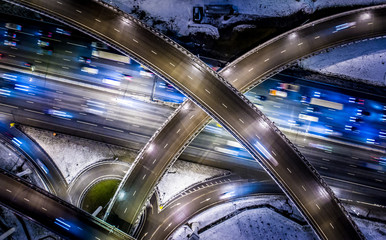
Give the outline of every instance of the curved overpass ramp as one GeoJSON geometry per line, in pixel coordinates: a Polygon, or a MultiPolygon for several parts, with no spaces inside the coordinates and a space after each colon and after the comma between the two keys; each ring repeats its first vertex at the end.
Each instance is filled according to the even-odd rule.
{"type": "MultiPolygon", "coordinates": [[[[212,71],[196,58],[160,34],[152,32],[137,21],[111,8],[107,8],[93,1],[44,1],[40,0],[24,1],[12,1],[43,13],[80,29],[100,39],[108,42],[119,50],[134,57],[160,75],[167,79],[199,105],[233,134],[255,158],[259,161],[299,208],[319,236],[326,239],[357,239],[361,237],[349,217],[339,205],[333,193],[316,172],[308,163],[300,153],[271,122],[235,89],[212,71]]],[[[126,218],[124,209],[126,205],[118,204],[113,210],[112,222],[133,221],[126,218]]],[[[381,31],[382,25],[378,18],[374,17],[373,26],[373,32],[381,31]]],[[[120,192],[117,199],[124,200],[126,195],[135,196],[137,190],[133,189],[129,192],[120,192]]],[[[163,148],[170,146],[174,143],[170,142],[165,144],[163,148]]],[[[154,157],[155,151],[147,151],[154,157]]],[[[303,43],[298,43],[298,46],[308,46],[303,43]]],[[[267,58],[262,65],[271,59],[267,58]]]]}
{"type": "Polygon", "coordinates": [[[0,187],[0,203],[6,207],[12,209],[20,214],[32,219],[43,226],[48,228],[67,239],[82,240],[90,239],[91,240],[132,240],[133,238],[105,222],[100,220],[45,191],[5,171],[0,169],[0,182],[2,183],[0,187]]]}

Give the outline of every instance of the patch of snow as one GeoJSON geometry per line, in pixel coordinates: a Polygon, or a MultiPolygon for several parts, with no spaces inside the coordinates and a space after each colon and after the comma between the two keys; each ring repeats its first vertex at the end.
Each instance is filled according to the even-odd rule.
{"type": "Polygon", "coordinates": [[[240,24],[242,25],[238,25],[232,29],[234,30],[232,31],[241,32],[247,29],[252,29],[257,27],[255,25],[247,24],[240,24]]]}
{"type": "Polygon", "coordinates": [[[237,14],[230,16],[230,19],[222,22],[223,25],[240,22],[247,20],[255,20],[259,18],[276,17],[286,16],[300,12],[311,14],[317,10],[330,7],[362,5],[371,5],[385,3],[385,0],[315,0],[301,0],[297,1],[293,0],[266,0],[262,1],[250,0],[230,0],[226,1],[200,0],[162,0],[162,3],[158,0],[103,0],[108,3],[117,6],[122,10],[139,18],[147,24],[165,32],[168,30],[175,32],[179,35],[186,36],[192,35],[198,32],[206,33],[213,37],[213,29],[205,27],[201,28],[194,27],[192,23],[193,10],[193,6],[202,6],[210,4],[232,4],[237,14]]]}
{"type": "Polygon", "coordinates": [[[167,173],[163,176],[157,186],[158,191],[159,195],[160,204],[163,204],[176,194],[193,184],[204,180],[211,177],[221,175],[225,173],[225,170],[219,169],[185,161],[177,160],[170,168],[167,173]]]}
{"type": "MultiPolygon", "coordinates": [[[[215,239],[312,239],[317,239],[314,233],[310,227],[301,216],[292,203],[287,201],[285,196],[268,196],[250,197],[218,205],[207,210],[190,219],[188,223],[199,223],[200,239],[204,239],[208,240],[215,239]],[[242,208],[249,207],[258,206],[268,205],[273,207],[279,211],[284,212],[297,221],[293,221],[274,210],[263,206],[262,208],[252,208],[248,210],[240,211],[242,208]],[[230,217],[221,222],[215,222],[227,216],[230,217]],[[302,222],[306,224],[299,224],[302,222]]],[[[374,221],[364,219],[354,216],[353,219],[367,239],[384,239],[386,232],[386,224],[374,221]]],[[[169,239],[178,240],[185,240],[192,231],[189,227],[183,225],[173,233],[169,239]]],[[[352,213],[360,212],[360,214],[366,212],[366,208],[345,204],[346,209],[352,213]]]]}
{"type": "Polygon", "coordinates": [[[204,33],[214,39],[218,39],[220,36],[217,28],[211,25],[207,24],[202,24],[188,23],[190,24],[186,27],[188,28],[181,29],[179,33],[182,35],[194,35],[198,33],[204,33]]]}
{"type": "Polygon", "coordinates": [[[305,69],[322,73],[323,74],[335,76],[352,79],[363,80],[373,83],[373,84],[386,86],[386,38],[381,38],[379,39],[370,40],[335,48],[333,51],[330,51],[310,57],[304,60],[299,60],[299,66],[305,69]]]}
{"type": "Polygon", "coordinates": [[[130,162],[134,161],[136,153],[120,147],[99,142],[72,136],[63,134],[58,134],[57,136],[53,136],[52,132],[35,128],[24,126],[21,127],[22,131],[28,135],[38,143],[43,148],[56,164],[69,184],[75,176],[84,168],[91,164],[101,160],[118,158],[119,159],[125,158],[125,161],[130,162]]]}

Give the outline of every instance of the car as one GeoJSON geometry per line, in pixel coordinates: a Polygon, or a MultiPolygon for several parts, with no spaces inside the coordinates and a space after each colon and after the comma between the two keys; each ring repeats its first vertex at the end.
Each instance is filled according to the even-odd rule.
{"type": "Polygon", "coordinates": [[[122,76],[122,80],[126,80],[131,81],[133,77],[132,76],[127,74],[123,74],[122,76]]]}
{"type": "Polygon", "coordinates": [[[5,26],[6,28],[11,29],[16,31],[20,31],[22,30],[22,26],[14,23],[6,23],[5,26]]]}
{"type": "Polygon", "coordinates": [[[79,56],[78,59],[78,61],[82,63],[91,64],[91,58],[90,58],[83,56],[79,56]]]}
{"type": "Polygon", "coordinates": [[[14,39],[16,38],[16,33],[12,31],[5,30],[4,37],[6,37],[14,39]]]}
{"type": "Polygon", "coordinates": [[[263,101],[265,101],[267,99],[266,96],[262,95],[258,95],[257,94],[256,99],[263,101]]]}
{"type": "Polygon", "coordinates": [[[365,100],[353,97],[349,97],[349,103],[355,103],[360,105],[364,105],[365,101],[365,100]]]}
{"type": "Polygon", "coordinates": [[[269,95],[281,97],[285,98],[286,96],[287,98],[287,92],[277,90],[273,89],[270,89],[269,91],[269,95]]]}
{"type": "Polygon", "coordinates": [[[359,116],[369,116],[372,114],[366,110],[362,108],[358,108],[360,109],[357,109],[357,111],[356,115],[359,116]]]}
{"type": "Polygon", "coordinates": [[[41,40],[40,38],[37,43],[40,47],[46,47],[50,46],[50,42],[41,40]]]}
{"type": "Polygon", "coordinates": [[[51,31],[43,30],[39,30],[36,34],[36,35],[44,37],[50,38],[52,37],[52,33],[51,31]]]}
{"type": "Polygon", "coordinates": [[[358,117],[350,117],[350,122],[363,123],[363,119],[358,117]]]}
{"type": "Polygon", "coordinates": [[[280,87],[281,89],[295,92],[298,92],[300,87],[297,85],[285,83],[280,83],[280,87]]]}
{"type": "Polygon", "coordinates": [[[89,74],[93,74],[94,75],[99,73],[99,70],[97,68],[89,67],[88,67],[85,66],[80,69],[82,70],[80,71],[85,72],[89,74]]]}
{"type": "Polygon", "coordinates": [[[193,7],[193,22],[198,23],[200,23],[202,21],[203,17],[203,7],[198,6],[194,6],[196,7],[193,7]]]}
{"type": "Polygon", "coordinates": [[[71,32],[63,29],[61,28],[56,28],[56,33],[62,34],[67,36],[71,36],[71,32]]]}
{"type": "Polygon", "coordinates": [[[9,46],[17,47],[15,46],[18,44],[14,41],[4,40],[4,45],[9,46]]]}
{"type": "Polygon", "coordinates": [[[27,62],[23,63],[23,66],[28,68],[32,71],[35,71],[35,67],[34,64],[28,63],[30,62],[27,62]]]}

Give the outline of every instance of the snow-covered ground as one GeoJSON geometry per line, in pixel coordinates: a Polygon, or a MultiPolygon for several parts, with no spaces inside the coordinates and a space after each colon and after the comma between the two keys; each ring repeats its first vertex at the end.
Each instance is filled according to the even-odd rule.
{"type": "Polygon", "coordinates": [[[353,44],[335,48],[334,50],[324,53],[299,61],[299,66],[305,69],[322,73],[323,74],[362,81],[382,86],[386,86],[386,38],[380,38],[378,39],[368,40],[353,44]]]}
{"type": "Polygon", "coordinates": [[[44,149],[57,165],[68,183],[84,168],[95,162],[108,159],[115,159],[117,156],[119,160],[123,160],[130,163],[134,161],[136,153],[127,149],[112,145],[90,140],[62,134],[58,134],[57,136],[53,136],[52,132],[35,128],[23,126],[21,130],[33,139],[44,149]]]}
{"type": "MultiPolygon", "coordinates": [[[[284,196],[261,196],[246,198],[238,201],[226,203],[216,206],[198,215],[190,220],[188,224],[195,223],[199,223],[198,230],[200,239],[211,240],[221,239],[225,240],[238,239],[240,240],[259,239],[317,239],[311,228],[302,218],[297,210],[290,201],[289,203],[284,196]]],[[[380,223],[358,218],[353,218],[368,240],[380,240],[386,238],[386,224],[380,223]]],[[[178,240],[183,240],[188,239],[187,235],[192,233],[191,229],[186,225],[179,228],[169,239],[178,240]]]]}
{"type": "Polygon", "coordinates": [[[317,10],[323,9],[329,7],[364,5],[370,5],[386,3],[386,0],[301,0],[297,1],[293,0],[266,0],[262,1],[250,0],[229,0],[225,1],[203,0],[162,0],[162,3],[158,0],[103,0],[106,2],[114,5],[126,12],[139,18],[150,26],[157,28],[164,32],[169,31],[175,32],[180,36],[188,36],[198,32],[202,32],[212,36],[215,31],[211,25],[194,26],[192,19],[193,6],[202,6],[210,4],[231,4],[236,10],[238,14],[232,16],[228,19],[220,19],[219,25],[224,26],[228,24],[261,18],[287,16],[299,12],[303,12],[311,14],[317,10]]]}
{"type": "Polygon", "coordinates": [[[161,179],[157,186],[157,190],[159,194],[159,198],[160,204],[164,204],[166,202],[172,197],[191,185],[198,182],[202,181],[211,177],[221,175],[225,173],[225,170],[218,169],[194,163],[178,160],[173,164],[169,170],[161,179]]]}

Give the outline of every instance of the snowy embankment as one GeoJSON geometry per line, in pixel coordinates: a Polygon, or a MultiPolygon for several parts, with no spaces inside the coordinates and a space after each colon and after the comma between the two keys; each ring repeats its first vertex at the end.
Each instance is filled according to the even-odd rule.
{"type": "Polygon", "coordinates": [[[136,153],[120,147],[86,139],[76,137],[63,134],[59,134],[55,136],[49,131],[23,126],[22,131],[24,132],[38,143],[48,154],[56,164],[68,183],[83,169],[92,163],[103,160],[110,159],[115,159],[116,157],[120,160],[131,163],[136,156],[136,153]]]}
{"type": "Polygon", "coordinates": [[[232,0],[220,2],[214,2],[210,0],[190,0],[186,1],[174,0],[163,0],[161,4],[159,0],[103,0],[106,2],[114,5],[118,7],[122,10],[140,19],[147,24],[164,32],[170,31],[175,33],[179,36],[186,36],[193,35],[199,32],[206,34],[214,38],[218,38],[218,27],[225,27],[229,24],[233,24],[239,22],[241,23],[247,20],[256,20],[260,18],[279,17],[287,16],[299,12],[303,12],[311,14],[317,10],[331,7],[363,5],[371,5],[385,3],[385,0],[301,0],[297,1],[293,0],[267,0],[263,1],[249,0],[232,0]],[[193,23],[192,19],[193,13],[193,6],[202,6],[212,4],[220,4],[231,4],[238,13],[226,19],[220,19],[214,27],[208,24],[197,25],[193,23]]]}
{"type": "Polygon", "coordinates": [[[386,86],[386,38],[378,38],[380,39],[375,39],[338,47],[331,51],[307,58],[307,59],[298,61],[299,66],[307,70],[318,72],[323,74],[335,76],[347,79],[351,79],[377,85],[386,86]]]}
{"type": "MultiPolygon", "coordinates": [[[[307,239],[317,239],[315,234],[299,213],[292,203],[287,201],[285,196],[259,196],[246,198],[238,201],[226,203],[216,206],[202,213],[191,219],[188,223],[198,223],[198,232],[201,239],[212,240],[221,239],[226,240],[237,239],[241,240],[260,239],[284,239],[288,240],[307,239]]],[[[365,239],[378,240],[386,238],[386,224],[371,221],[355,217],[352,217],[366,237],[365,239]]],[[[191,228],[185,225],[178,229],[169,239],[178,240],[188,240],[187,235],[192,233],[191,228]]],[[[350,206],[349,210],[353,209],[350,206]]]]}
{"type": "Polygon", "coordinates": [[[195,183],[202,181],[211,177],[221,175],[227,171],[194,163],[178,160],[173,164],[169,170],[161,179],[157,186],[157,192],[158,190],[160,204],[163,204],[176,194],[195,183]]]}

